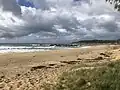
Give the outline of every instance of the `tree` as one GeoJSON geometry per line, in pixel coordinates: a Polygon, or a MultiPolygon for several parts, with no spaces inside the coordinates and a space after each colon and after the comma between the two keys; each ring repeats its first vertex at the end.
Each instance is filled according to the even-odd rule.
{"type": "Polygon", "coordinates": [[[106,2],[110,2],[109,3],[114,5],[114,9],[118,10],[119,12],[120,10],[120,0],[106,0],[106,2]]]}

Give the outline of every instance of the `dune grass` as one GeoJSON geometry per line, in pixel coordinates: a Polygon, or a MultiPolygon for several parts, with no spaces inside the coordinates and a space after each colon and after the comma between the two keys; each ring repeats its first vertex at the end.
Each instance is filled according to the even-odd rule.
{"type": "Polygon", "coordinates": [[[76,67],[71,69],[72,70],[64,73],[63,73],[56,85],[54,86],[54,90],[120,90],[120,62],[116,61],[118,62],[114,62],[104,65],[103,66],[98,68],[97,65],[95,68],[91,69],[78,69],[80,68],[79,66],[77,70],[76,67]]]}

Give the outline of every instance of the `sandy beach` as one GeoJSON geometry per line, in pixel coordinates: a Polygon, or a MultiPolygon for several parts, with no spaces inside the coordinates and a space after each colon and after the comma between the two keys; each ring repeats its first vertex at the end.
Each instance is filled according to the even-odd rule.
{"type": "Polygon", "coordinates": [[[117,60],[119,60],[120,56],[119,57],[120,51],[120,46],[116,45],[101,45],[97,46],[89,46],[71,49],[61,50],[45,51],[41,52],[17,53],[5,53],[0,54],[0,90],[44,90],[43,88],[44,84],[48,83],[52,85],[54,85],[61,74],[69,69],[74,65],[83,63],[88,64],[92,64],[109,62],[117,60]]]}

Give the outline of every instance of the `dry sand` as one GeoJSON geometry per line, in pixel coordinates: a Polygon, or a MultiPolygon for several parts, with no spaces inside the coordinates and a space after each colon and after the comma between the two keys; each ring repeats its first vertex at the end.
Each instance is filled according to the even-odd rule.
{"type": "Polygon", "coordinates": [[[0,54],[0,90],[45,90],[42,88],[48,84],[52,86],[53,85],[56,83],[57,79],[62,73],[66,71],[74,65],[77,64],[85,63],[88,64],[92,64],[108,62],[119,60],[120,58],[119,53],[120,55],[120,46],[116,45],[98,45],[100,46],[95,46],[80,48],[71,49],[63,50],[58,50],[41,52],[23,53],[14,53],[0,54]]]}

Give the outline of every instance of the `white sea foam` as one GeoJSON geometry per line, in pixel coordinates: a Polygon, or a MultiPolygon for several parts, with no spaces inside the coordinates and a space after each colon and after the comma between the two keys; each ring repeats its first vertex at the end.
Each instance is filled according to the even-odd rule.
{"type": "Polygon", "coordinates": [[[52,46],[46,46],[48,47],[40,46],[0,46],[0,53],[4,53],[17,52],[34,52],[43,51],[47,51],[56,49],[56,47],[52,46]]]}
{"type": "Polygon", "coordinates": [[[44,51],[48,51],[50,50],[39,49],[41,50],[35,49],[29,49],[31,50],[27,49],[16,49],[8,50],[10,49],[6,50],[0,50],[0,53],[12,53],[15,52],[15,53],[19,52],[17,53],[22,52],[35,52],[44,51]]]}
{"type": "Polygon", "coordinates": [[[39,47],[41,46],[36,47],[30,46],[0,46],[0,50],[3,49],[28,49],[35,48],[40,49],[38,48],[43,49],[47,49],[54,48],[54,46],[42,47],[44,46],[39,47]]]}
{"type": "Polygon", "coordinates": [[[83,48],[91,48],[91,46],[82,46],[84,47],[80,47],[83,48]]]}

